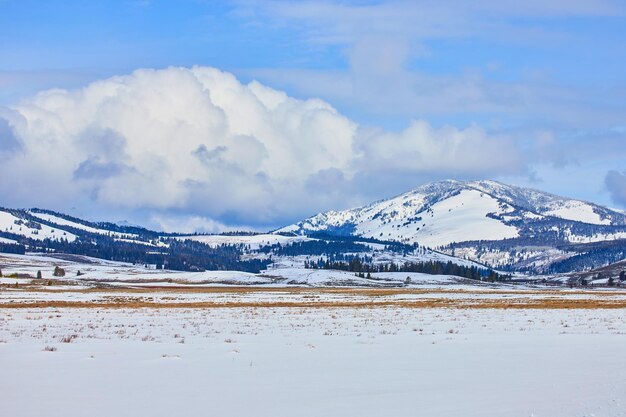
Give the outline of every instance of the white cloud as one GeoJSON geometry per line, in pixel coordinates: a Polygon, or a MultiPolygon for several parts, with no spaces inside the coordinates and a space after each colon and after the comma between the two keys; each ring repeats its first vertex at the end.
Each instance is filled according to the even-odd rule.
{"type": "Polygon", "coordinates": [[[13,179],[0,184],[7,205],[37,205],[60,209],[73,206],[87,206],[156,214],[151,219],[163,227],[172,228],[162,220],[168,214],[177,213],[186,229],[221,230],[222,223],[235,224],[277,225],[326,209],[359,203],[373,194],[358,181],[375,174],[438,175],[447,172],[462,175],[483,176],[496,172],[512,173],[525,171],[524,159],[509,138],[490,135],[478,127],[461,130],[450,127],[434,129],[426,121],[416,121],[400,134],[362,128],[319,99],[299,100],[254,81],[244,85],[232,75],[213,68],[196,67],[136,71],[131,74],[98,81],[76,90],[48,90],[26,99],[0,114],[13,141],[20,145],[0,167],[0,176],[13,179]]]}
{"type": "Polygon", "coordinates": [[[189,234],[197,232],[213,234],[227,232],[237,230],[237,228],[230,227],[211,219],[202,216],[188,215],[175,215],[170,214],[166,215],[154,215],[150,217],[150,226],[157,230],[172,233],[185,233],[189,234]]]}
{"type": "Polygon", "coordinates": [[[506,136],[491,136],[478,126],[474,126],[464,129],[447,126],[437,129],[432,127],[426,120],[415,121],[406,129],[398,133],[388,133],[379,131],[363,132],[357,144],[357,148],[368,171],[385,171],[394,170],[417,173],[422,172],[447,175],[455,173],[465,176],[483,176],[490,173],[497,174],[518,173],[524,170],[526,162],[517,151],[514,142],[506,136]]]}

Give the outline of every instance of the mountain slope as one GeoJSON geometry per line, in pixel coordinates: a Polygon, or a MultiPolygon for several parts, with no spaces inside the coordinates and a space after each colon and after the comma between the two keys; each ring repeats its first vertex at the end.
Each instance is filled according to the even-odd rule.
{"type": "MultiPolygon", "coordinates": [[[[611,227],[612,233],[626,224],[626,215],[591,203],[564,198],[534,190],[510,186],[493,181],[464,182],[449,180],[425,185],[407,193],[362,207],[344,211],[329,211],[284,228],[278,231],[302,234],[323,231],[333,233],[346,233],[419,244],[432,247],[443,246],[456,242],[483,240],[500,240],[523,236],[524,225],[529,223],[561,221],[611,227]]],[[[580,241],[575,233],[569,233],[568,239],[573,242],[580,241]]],[[[599,226],[597,230],[607,231],[599,226]]]]}
{"type": "Polygon", "coordinates": [[[449,180],[424,185],[404,194],[354,209],[322,213],[277,231],[308,235],[322,232],[330,234],[362,236],[438,248],[453,254],[500,267],[524,263],[524,267],[534,271],[551,263],[571,256],[568,246],[626,239],[626,216],[622,213],[592,203],[566,198],[535,190],[511,186],[493,181],[476,181],[468,182],[449,180]]]}

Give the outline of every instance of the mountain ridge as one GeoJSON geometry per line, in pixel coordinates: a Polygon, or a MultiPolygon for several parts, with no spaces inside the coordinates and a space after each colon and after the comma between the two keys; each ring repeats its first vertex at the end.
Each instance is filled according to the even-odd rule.
{"type": "MultiPolygon", "coordinates": [[[[531,219],[538,216],[601,226],[626,226],[626,215],[602,206],[581,200],[571,199],[533,189],[513,186],[494,181],[469,181],[446,180],[422,185],[412,190],[387,199],[382,199],[360,207],[341,211],[331,211],[319,213],[300,222],[278,229],[279,232],[293,232],[301,234],[310,231],[349,229],[351,224],[356,227],[355,233],[374,238],[374,227],[359,230],[358,226],[368,220],[382,219],[387,222],[400,220],[410,223],[418,223],[421,214],[428,214],[435,205],[465,192],[465,199],[471,199],[471,194],[480,193],[480,197],[489,196],[497,206],[486,204],[482,213],[477,213],[481,218],[490,215],[508,217],[502,221],[507,224],[523,218],[531,219]]],[[[397,240],[400,235],[387,233],[387,237],[397,240]]],[[[411,240],[419,244],[420,234],[416,234],[411,240]]],[[[449,242],[436,241],[438,246],[449,242]]],[[[461,239],[455,241],[474,240],[473,238],[461,239]]],[[[509,234],[498,238],[514,237],[509,234]]],[[[491,240],[488,235],[481,240],[491,240]]],[[[466,205],[462,198],[459,204],[466,205]]],[[[426,239],[431,243],[432,239],[426,239]]]]}
{"type": "MultiPolygon", "coordinates": [[[[321,232],[332,234],[371,237],[434,248],[471,260],[502,268],[539,270],[543,272],[554,263],[579,254],[582,249],[571,246],[626,240],[626,214],[593,203],[564,197],[534,189],[513,186],[490,180],[471,181],[445,180],[425,184],[405,193],[352,209],[319,213],[300,222],[281,228],[278,232],[306,235],[321,232]]],[[[621,252],[615,252],[610,259],[622,257],[621,252]]]]}

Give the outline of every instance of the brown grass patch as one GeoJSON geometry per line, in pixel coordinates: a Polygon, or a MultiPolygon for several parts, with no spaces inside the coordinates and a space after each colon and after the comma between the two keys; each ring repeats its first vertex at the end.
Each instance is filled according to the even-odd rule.
{"type": "MultiPolygon", "coordinates": [[[[365,288],[343,287],[270,287],[248,286],[217,286],[213,287],[186,285],[174,286],[145,286],[137,287],[133,285],[114,287],[68,288],[59,289],[36,285],[20,284],[20,291],[54,293],[124,293],[143,294],[147,293],[198,294],[236,294],[271,293],[308,294],[312,295],[321,294],[358,295],[362,296],[377,297],[398,295],[443,294],[474,294],[479,295],[483,294],[498,295],[552,295],[556,296],[573,295],[626,296],[626,288],[622,290],[570,290],[565,288],[559,289],[488,289],[478,287],[474,289],[446,288],[365,288]]],[[[62,281],[56,280],[53,285],[67,285],[62,281]]]]}
{"type": "Polygon", "coordinates": [[[244,301],[214,302],[208,301],[165,303],[154,302],[128,298],[120,299],[107,302],[53,301],[13,302],[2,304],[0,308],[13,309],[56,308],[81,308],[98,309],[121,308],[137,309],[142,308],[175,309],[183,308],[188,309],[261,308],[384,308],[390,307],[419,309],[428,308],[483,309],[626,309],[626,300],[574,299],[535,299],[521,298],[501,300],[487,299],[479,299],[465,300],[445,298],[436,298],[420,300],[350,301],[320,301],[316,302],[306,301],[244,301]]]}

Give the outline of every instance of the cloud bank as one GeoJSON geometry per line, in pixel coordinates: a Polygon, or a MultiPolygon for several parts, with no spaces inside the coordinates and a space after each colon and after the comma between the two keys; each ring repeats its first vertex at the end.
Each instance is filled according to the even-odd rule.
{"type": "Polygon", "coordinates": [[[405,183],[415,185],[426,176],[485,177],[495,173],[514,174],[527,170],[523,154],[508,137],[492,136],[477,126],[461,130],[450,127],[435,128],[424,121],[414,121],[403,131],[391,132],[359,126],[321,99],[300,100],[254,81],[244,85],[230,73],[207,67],[173,68],[159,70],[143,69],[130,74],[98,81],[76,90],[49,89],[0,111],[0,174],[3,179],[0,188],[7,206],[44,206],[61,210],[73,207],[93,208],[100,212],[141,213],[164,229],[176,228],[171,222],[157,220],[169,214],[189,228],[213,231],[221,225],[257,225],[277,226],[325,209],[345,207],[389,194],[390,184],[401,177],[405,183]]]}
{"type": "Polygon", "coordinates": [[[603,38],[596,31],[587,32],[584,25],[615,24],[626,12],[623,2],[613,0],[493,1],[484,0],[462,1],[391,0],[370,2],[320,1],[240,0],[235,2],[239,16],[250,24],[264,25],[267,30],[286,29],[295,33],[302,49],[307,49],[314,58],[320,51],[341,51],[342,66],[321,67],[314,62],[307,67],[295,65],[285,68],[268,67],[248,70],[250,74],[268,83],[305,95],[320,96],[364,120],[376,118],[393,124],[398,118],[426,117],[462,125],[476,120],[486,125],[496,121],[503,126],[547,126],[560,129],[592,129],[602,126],[621,125],[624,117],[624,96],[622,78],[606,68],[620,68],[615,53],[622,45],[614,42],[620,35],[603,38]],[[587,57],[583,66],[580,60],[581,53],[587,57]]]}

